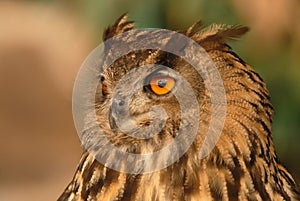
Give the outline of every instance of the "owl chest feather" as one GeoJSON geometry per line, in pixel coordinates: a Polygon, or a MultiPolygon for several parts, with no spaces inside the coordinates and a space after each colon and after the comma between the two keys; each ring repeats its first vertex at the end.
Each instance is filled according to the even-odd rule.
{"type": "Polygon", "coordinates": [[[247,165],[242,157],[238,157],[233,160],[235,166],[230,167],[230,163],[222,162],[217,159],[209,158],[196,162],[191,158],[185,156],[176,163],[169,167],[159,171],[151,173],[137,175],[122,173],[112,170],[100,164],[89,154],[85,153],[82,158],[82,162],[72,182],[59,200],[92,200],[96,201],[100,200],[145,201],[188,200],[186,201],[210,200],[287,200],[291,192],[281,189],[272,178],[269,171],[263,167],[253,165],[252,171],[245,169],[247,165]],[[262,178],[266,178],[265,182],[262,178]]]}

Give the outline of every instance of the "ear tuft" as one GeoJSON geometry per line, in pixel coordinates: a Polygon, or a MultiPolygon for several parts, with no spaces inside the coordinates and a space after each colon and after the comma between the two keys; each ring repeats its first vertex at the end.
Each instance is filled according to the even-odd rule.
{"type": "Polygon", "coordinates": [[[197,22],[187,29],[185,33],[187,35],[185,36],[191,37],[196,34],[200,32],[203,28],[203,25],[201,21],[199,21],[197,22]]]}
{"type": "Polygon", "coordinates": [[[208,37],[207,38],[206,40],[217,40],[221,42],[225,42],[231,40],[233,40],[240,37],[245,34],[245,33],[249,31],[249,28],[247,27],[242,26],[238,25],[234,25],[236,26],[229,26],[226,28],[219,31],[215,34],[208,37]]]}
{"type": "Polygon", "coordinates": [[[103,41],[104,41],[112,37],[125,32],[133,29],[134,27],[134,22],[132,21],[126,21],[128,20],[128,16],[127,13],[125,13],[116,21],[114,25],[107,28],[104,33],[103,37],[103,41]]]}
{"type": "MultiPolygon", "coordinates": [[[[250,30],[248,29],[250,28],[246,27],[237,25],[233,26],[223,25],[214,24],[201,30],[197,33],[190,37],[199,43],[210,42],[226,43],[228,41],[236,39],[243,35],[250,30]]],[[[188,29],[188,30],[192,28],[194,25],[192,27],[188,29]]]]}

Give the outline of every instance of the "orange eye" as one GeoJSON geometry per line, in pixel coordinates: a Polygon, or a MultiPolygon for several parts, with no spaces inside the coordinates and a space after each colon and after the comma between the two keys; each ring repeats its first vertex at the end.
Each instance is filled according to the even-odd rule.
{"type": "Polygon", "coordinates": [[[106,95],[108,90],[107,91],[107,86],[105,82],[104,83],[105,80],[104,75],[103,77],[102,75],[100,80],[102,84],[102,94],[105,95],[106,95]]]}
{"type": "Polygon", "coordinates": [[[102,94],[105,95],[107,94],[107,85],[103,83],[102,86],[102,94]]]}
{"type": "Polygon", "coordinates": [[[157,77],[153,77],[150,81],[150,85],[151,89],[155,94],[160,95],[164,95],[168,93],[173,89],[175,85],[175,81],[174,78],[166,76],[155,76],[157,77]]]}

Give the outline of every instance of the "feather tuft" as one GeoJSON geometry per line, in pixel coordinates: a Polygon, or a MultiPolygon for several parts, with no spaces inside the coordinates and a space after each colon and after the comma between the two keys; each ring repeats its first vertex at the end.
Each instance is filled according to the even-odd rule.
{"type": "Polygon", "coordinates": [[[120,18],[116,20],[115,24],[107,28],[104,33],[103,37],[103,41],[104,41],[110,38],[115,36],[133,29],[134,27],[134,22],[132,21],[128,21],[128,17],[127,12],[120,17],[120,18]]]}

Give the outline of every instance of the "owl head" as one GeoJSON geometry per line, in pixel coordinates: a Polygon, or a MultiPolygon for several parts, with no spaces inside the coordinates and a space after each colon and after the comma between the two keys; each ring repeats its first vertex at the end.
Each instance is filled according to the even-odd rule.
{"type": "MultiPolygon", "coordinates": [[[[229,143],[233,146],[232,140],[247,143],[243,132],[250,132],[244,129],[258,110],[265,115],[266,121],[271,118],[272,108],[264,106],[269,105],[269,97],[262,79],[241,59],[236,55],[226,43],[248,31],[247,27],[214,25],[204,29],[199,21],[185,31],[178,31],[134,29],[134,23],[126,20],[128,16],[124,15],[111,27],[106,30],[103,38],[104,42],[99,53],[93,60],[97,62],[91,73],[94,77],[94,84],[88,96],[92,98],[88,112],[84,119],[84,130],[80,136],[85,148],[106,164],[112,164],[111,168],[123,167],[122,171],[132,170],[136,173],[159,170],[187,155],[196,159],[207,156],[215,160],[219,160],[220,154],[214,154],[225,148],[229,143]],[[251,117],[243,124],[239,123],[245,115],[251,117]],[[239,97],[235,96],[238,91],[239,97]],[[234,132],[238,129],[242,131],[234,132]]],[[[259,128],[254,128],[252,133],[259,132],[259,128]]],[[[245,154],[251,155],[250,151],[245,149],[245,154]]],[[[265,128],[271,126],[265,122],[265,128]]]]}

